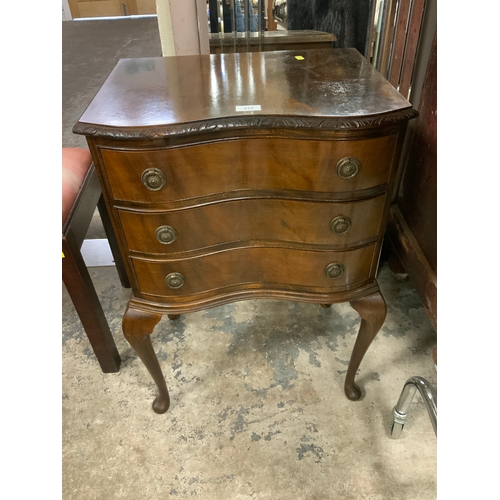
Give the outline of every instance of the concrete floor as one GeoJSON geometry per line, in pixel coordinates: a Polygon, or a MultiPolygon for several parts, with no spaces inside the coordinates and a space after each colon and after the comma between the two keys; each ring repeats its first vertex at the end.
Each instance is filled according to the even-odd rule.
{"type": "MultiPolygon", "coordinates": [[[[347,401],[343,393],[344,376],[359,324],[358,314],[346,303],[326,309],[313,305],[273,301],[246,301],[187,315],[172,323],[164,317],[151,336],[171,393],[171,409],[162,416],[150,410],[156,387],[121,333],[121,321],[130,292],[121,287],[115,267],[93,267],[90,272],[122,358],[120,373],[103,375],[63,284],[62,323],[63,496],[65,500],[109,499],[154,500],[162,498],[201,498],[207,500],[279,499],[428,500],[436,498],[436,438],[420,396],[416,395],[400,440],[390,439],[391,413],[406,379],[416,375],[425,377],[436,387],[436,371],[431,356],[437,338],[411,282],[396,280],[384,262],[378,279],[388,307],[387,319],[361,365],[357,379],[366,394],[360,402],[347,401]]],[[[70,130],[119,58],[160,55],[160,42],[155,18],[108,21],[63,22],[63,146],[86,145],[70,130]]],[[[98,219],[87,237],[100,237],[98,219]]]]}
{"type": "Polygon", "coordinates": [[[119,59],[124,58],[161,56],[161,46],[156,16],[152,18],[133,18],[112,20],[76,21],[62,22],[62,145],[68,147],[86,147],[86,142],[83,136],[72,134],[72,129],[119,59]]]}

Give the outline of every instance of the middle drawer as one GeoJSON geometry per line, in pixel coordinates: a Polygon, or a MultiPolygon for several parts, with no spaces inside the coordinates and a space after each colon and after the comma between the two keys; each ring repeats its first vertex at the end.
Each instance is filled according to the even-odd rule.
{"type": "Polygon", "coordinates": [[[142,212],[122,209],[118,211],[128,247],[132,251],[154,254],[168,254],[202,249],[226,243],[256,241],[275,241],[304,243],[344,247],[368,241],[378,237],[386,194],[365,200],[335,203],[276,199],[252,199],[222,202],[201,206],[163,212],[142,212]]]}

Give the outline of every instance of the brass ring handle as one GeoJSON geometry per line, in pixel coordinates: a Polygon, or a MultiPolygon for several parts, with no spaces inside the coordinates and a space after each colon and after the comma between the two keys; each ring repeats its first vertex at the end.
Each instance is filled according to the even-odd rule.
{"type": "Polygon", "coordinates": [[[344,272],[345,268],[342,264],[338,263],[330,263],[330,264],[326,266],[325,271],[326,275],[330,278],[332,279],[336,279],[340,277],[344,272]]]}
{"type": "Polygon", "coordinates": [[[172,244],[177,238],[177,232],[171,226],[165,225],[166,226],[161,226],[157,228],[155,235],[159,243],[164,244],[172,244]]]}
{"type": "Polygon", "coordinates": [[[168,286],[173,289],[177,289],[181,288],[184,284],[185,283],[185,279],[183,275],[179,273],[174,272],[167,275],[165,279],[167,286],[168,286]]]}
{"type": "Polygon", "coordinates": [[[358,174],[361,164],[356,158],[352,157],[343,157],[337,164],[337,173],[342,179],[346,180],[350,179],[354,177],[358,174]]]}
{"type": "Polygon", "coordinates": [[[351,220],[347,217],[342,215],[334,218],[330,223],[330,230],[336,234],[343,234],[347,232],[350,228],[352,224],[351,220]]]}
{"type": "Polygon", "coordinates": [[[144,171],[141,176],[141,180],[144,186],[148,189],[154,191],[158,191],[162,189],[166,184],[166,180],[165,176],[161,170],[154,168],[149,168],[144,171]]]}

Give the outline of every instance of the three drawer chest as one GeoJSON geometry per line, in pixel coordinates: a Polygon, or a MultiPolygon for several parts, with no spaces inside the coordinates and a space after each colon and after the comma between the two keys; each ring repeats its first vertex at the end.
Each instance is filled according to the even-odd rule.
{"type": "Polygon", "coordinates": [[[345,379],[345,395],[353,401],[362,397],[354,376],[368,348],[384,321],[387,308],[375,279],[396,172],[408,121],[418,115],[407,101],[353,48],[130,59],[121,59],[72,131],[86,136],[131,283],[132,295],[123,319],[123,333],[145,365],[159,389],[152,408],[159,414],[169,410],[169,392],[149,335],[165,313],[172,320],[183,314],[244,299],[279,299],[328,305],[348,301],[360,315],[361,323],[345,379]]]}

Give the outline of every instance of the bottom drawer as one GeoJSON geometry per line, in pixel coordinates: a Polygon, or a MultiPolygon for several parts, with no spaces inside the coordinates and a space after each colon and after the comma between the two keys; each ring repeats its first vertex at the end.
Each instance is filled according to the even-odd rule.
{"type": "Polygon", "coordinates": [[[359,249],[344,251],[315,251],[284,248],[254,247],[238,248],[182,260],[154,261],[136,258],[132,258],[141,295],[148,296],[161,297],[174,301],[190,296],[209,292],[222,293],[225,288],[240,288],[260,287],[272,289],[291,289],[315,292],[328,292],[344,290],[369,278],[375,245],[370,245],[359,249]]]}

